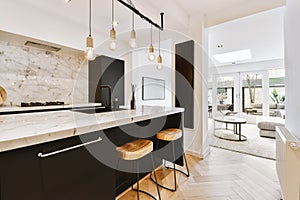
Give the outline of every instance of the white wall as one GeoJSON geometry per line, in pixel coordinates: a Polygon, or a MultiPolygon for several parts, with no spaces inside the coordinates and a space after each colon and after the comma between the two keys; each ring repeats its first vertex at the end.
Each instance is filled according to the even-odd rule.
{"type": "Polygon", "coordinates": [[[276,60],[271,60],[255,62],[238,64],[233,65],[221,66],[213,67],[209,67],[209,73],[210,75],[215,74],[224,74],[242,72],[248,72],[255,71],[268,70],[275,69],[284,68],[284,59],[274,59],[276,60]]]}
{"type": "Polygon", "coordinates": [[[299,65],[300,61],[299,51],[300,41],[299,37],[300,35],[300,28],[299,24],[300,14],[300,0],[287,0],[286,12],[285,25],[285,39],[286,75],[286,128],[300,140],[299,122],[300,108],[300,91],[299,87],[300,83],[300,69],[299,65]]]}
{"type": "Polygon", "coordinates": [[[277,59],[281,59],[284,57],[283,24],[284,8],[277,8],[272,10],[263,12],[235,20],[222,24],[212,27],[208,28],[209,49],[209,53],[211,60],[210,65],[223,65],[213,60],[212,55],[229,52],[247,49],[251,49],[252,53],[252,59],[246,62],[254,62],[277,59]],[[216,47],[220,44],[224,46],[221,48],[216,47]]]}
{"type": "MultiPolygon", "coordinates": [[[[152,105],[165,106],[172,107],[172,91],[173,93],[172,86],[173,81],[172,62],[172,44],[171,40],[161,41],[161,55],[163,59],[163,70],[157,70],[156,66],[157,60],[151,62],[147,59],[148,55],[148,47],[144,48],[135,50],[132,54],[132,83],[137,84],[136,97],[136,105],[152,105]],[[165,80],[165,100],[142,100],[142,77],[147,77],[160,79],[165,80]]],[[[157,45],[158,44],[154,44],[156,57],[158,56],[157,45]]]]}

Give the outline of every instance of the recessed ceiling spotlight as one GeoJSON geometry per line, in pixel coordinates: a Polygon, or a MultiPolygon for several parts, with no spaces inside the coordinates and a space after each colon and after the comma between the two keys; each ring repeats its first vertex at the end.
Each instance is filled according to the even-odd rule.
{"type": "Polygon", "coordinates": [[[63,0],[67,3],[70,3],[72,1],[70,0],[63,0]]]}

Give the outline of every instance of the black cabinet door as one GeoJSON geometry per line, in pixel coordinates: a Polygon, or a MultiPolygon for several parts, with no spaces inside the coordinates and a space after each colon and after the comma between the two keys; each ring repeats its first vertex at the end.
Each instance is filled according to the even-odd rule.
{"type": "Polygon", "coordinates": [[[108,102],[108,91],[98,89],[100,85],[110,85],[112,89],[112,101],[118,97],[120,105],[124,105],[124,73],[125,61],[105,56],[99,56],[93,61],[89,61],[89,102],[100,102],[107,106],[108,102]]]}
{"type": "Polygon", "coordinates": [[[194,129],[194,41],[187,41],[187,42],[176,44],[175,49],[176,49],[175,64],[176,71],[175,82],[175,90],[176,98],[175,107],[182,107],[185,109],[184,116],[184,124],[186,128],[194,129]]]}
{"type": "Polygon", "coordinates": [[[37,155],[40,150],[40,146],[34,146],[32,147],[28,147],[1,153],[0,154],[0,200],[43,200],[43,196],[40,166],[40,161],[37,155]]]}
{"type": "MultiPolygon", "coordinates": [[[[85,147],[80,147],[65,152],[42,158],[42,171],[44,191],[46,200],[91,200],[105,199],[106,200],[114,199],[114,184],[115,186],[114,170],[107,167],[93,157],[85,147]]],[[[74,137],[53,142],[48,143],[43,145],[43,153],[48,153],[97,140],[100,135],[96,133],[92,133],[80,137],[74,137]]],[[[90,148],[96,147],[101,144],[102,141],[87,145],[90,148]]]]}

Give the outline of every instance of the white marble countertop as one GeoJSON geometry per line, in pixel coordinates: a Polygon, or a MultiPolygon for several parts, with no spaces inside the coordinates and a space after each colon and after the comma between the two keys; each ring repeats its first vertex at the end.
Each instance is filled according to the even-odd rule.
{"type": "Polygon", "coordinates": [[[66,108],[70,108],[87,107],[91,107],[102,106],[102,104],[100,103],[84,103],[80,104],[70,104],[60,105],[42,106],[25,107],[15,106],[4,106],[0,107],[0,115],[1,113],[2,112],[9,112],[20,111],[37,110],[55,109],[66,108]]]}
{"type": "Polygon", "coordinates": [[[0,152],[6,151],[19,148],[33,145],[65,138],[73,136],[114,127],[158,117],[183,112],[184,108],[174,108],[154,106],[143,106],[138,108],[135,110],[125,110],[92,114],[87,114],[68,110],[36,113],[30,113],[11,115],[0,115],[0,152]]]}

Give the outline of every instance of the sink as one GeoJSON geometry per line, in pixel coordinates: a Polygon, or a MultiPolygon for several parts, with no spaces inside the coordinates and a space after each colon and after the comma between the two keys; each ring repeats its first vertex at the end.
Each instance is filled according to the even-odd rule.
{"type": "MultiPolygon", "coordinates": [[[[72,109],[71,111],[84,113],[87,114],[92,114],[106,112],[111,112],[113,111],[108,108],[104,107],[92,107],[90,108],[86,108],[76,109],[72,109]]],[[[127,109],[121,108],[116,111],[124,110],[128,110],[127,109]]]]}
{"type": "Polygon", "coordinates": [[[87,114],[92,114],[104,112],[108,112],[109,110],[107,108],[103,107],[92,107],[90,108],[86,108],[74,109],[70,110],[74,112],[79,112],[87,114]]]}

